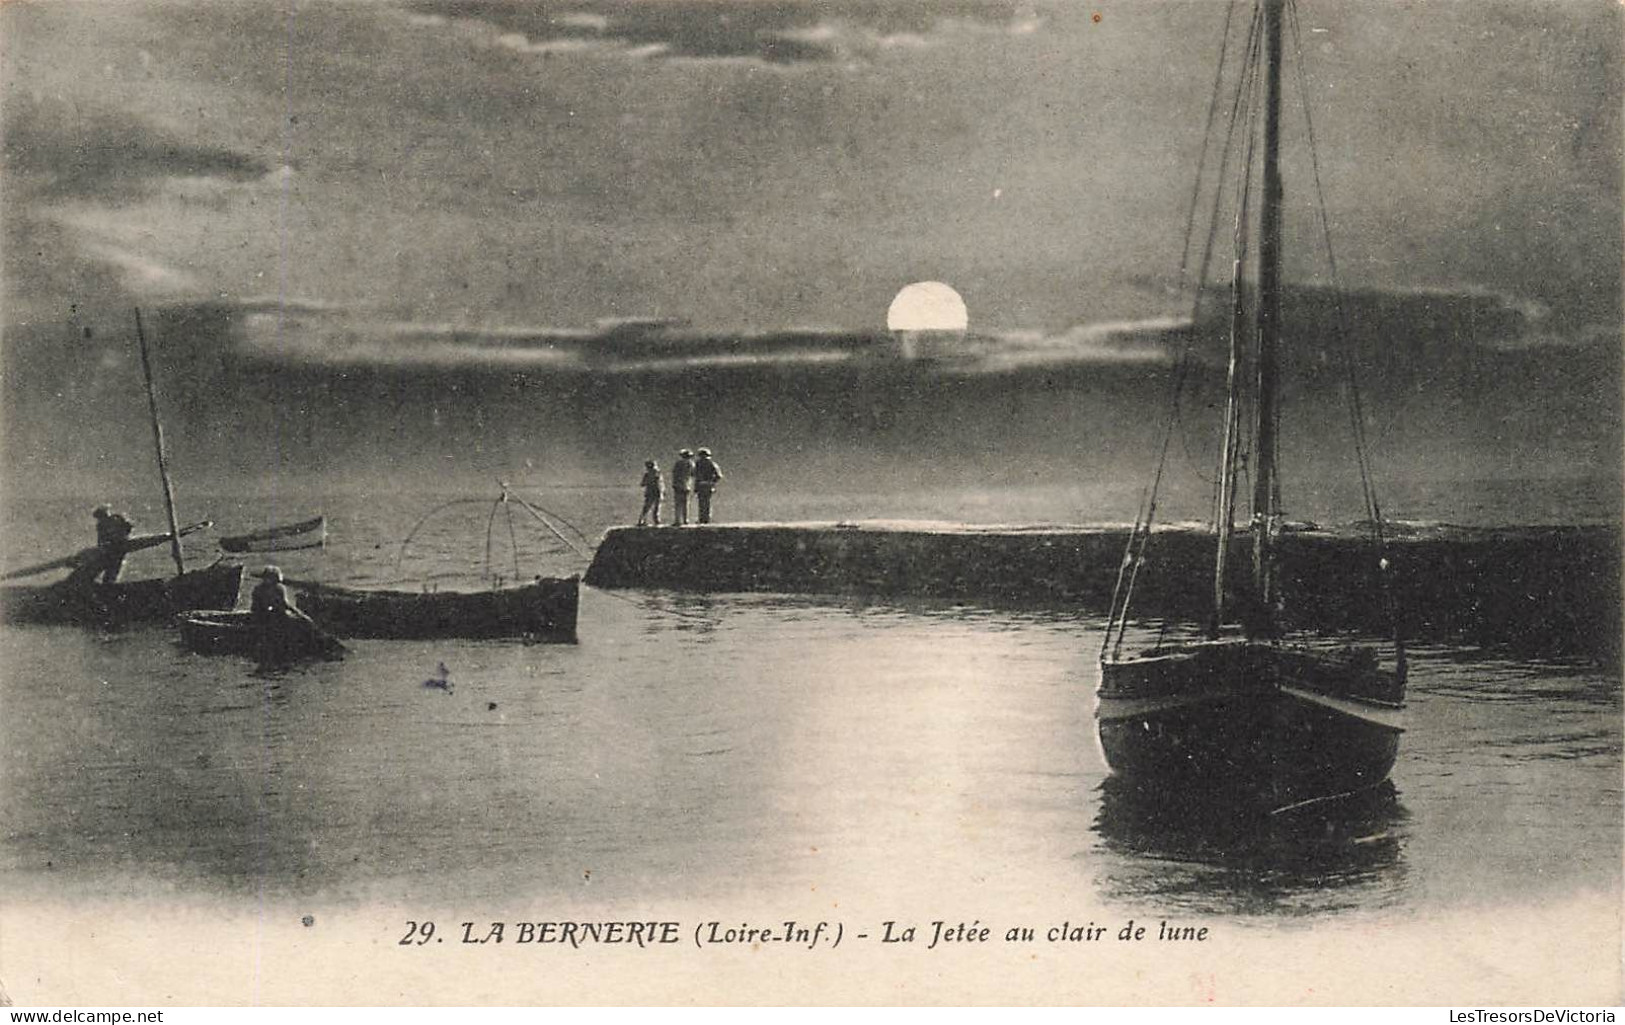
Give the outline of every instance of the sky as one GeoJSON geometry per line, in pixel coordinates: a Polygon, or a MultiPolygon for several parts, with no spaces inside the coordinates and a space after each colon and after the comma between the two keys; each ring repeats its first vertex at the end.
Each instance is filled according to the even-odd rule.
{"type": "MultiPolygon", "coordinates": [[[[724,329],[882,328],[892,296],[912,281],[947,281],[964,296],[972,328],[1059,330],[1078,323],[1173,313],[1159,283],[1176,273],[1226,3],[1075,2],[628,0],[609,3],[171,3],[14,0],[0,7],[6,324],[121,325],[131,303],[274,301],[368,311],[395,321],[492,327],[578,327],[617,317],[666,317],[724,329]]],[[[1620,5],[1608,2],[1304,3],[1300,17],[1321,173],[1343,278],[1356,287],[1494,292],[1550,312],[1547,328],[1564,339],[1618,328],[1621,257],[1620,5]]],[[[1324,279],[1324,263],[1288,248],[1290,278],[1324,279]]],[[[1288,185],[1309,192],[1304,146],[1288,144],[1288,185]]],[[[1288,218],[1308,219],[1303,197],[1288,218]]]]}

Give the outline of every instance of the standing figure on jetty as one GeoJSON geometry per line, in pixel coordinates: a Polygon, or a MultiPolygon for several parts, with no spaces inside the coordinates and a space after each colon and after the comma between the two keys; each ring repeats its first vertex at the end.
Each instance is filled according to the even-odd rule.
{"type": "Polygon", "coordinates": [[[694,466],[695,489],[698,496],[699,524],[707,524],[711,522],[710,516],[712,496],[717,485],[724,477],[708,448],[701,448],[698,453],[699,457],[694,466]]]}
{"type": "Polygon", "coordinates": [[[685,448],[680,451],[672,469],[671,482],[674,509],[673,514],[673,526],[682,526],[687,524],[689,494],[694,481],[695,469],[692,452],[685,448]]]}
{"type": "Polygon", "coordinates": [[[126,543],[135,528],[131,520],[104,505],[96,508],[93,513],[96,523],[96,553],[88,561],[74,569],[68,578],[68,582],[76,586],[89,586],[100,576],[103,583],[114,584],[119,577],[126,552],[126,543]]]}
{"type": "Polygon", "coordinates": [[[648,525],[651,515],[653,525],[660,526],[660,510],[662,494],[662,476],[655,460],[646,460],[645,470],[641,479],[644,501],[637,523],[639,527],[648,525]]]}

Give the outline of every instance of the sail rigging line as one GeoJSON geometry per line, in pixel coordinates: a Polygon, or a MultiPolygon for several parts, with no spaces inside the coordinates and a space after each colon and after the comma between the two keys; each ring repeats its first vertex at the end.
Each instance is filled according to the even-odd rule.
{"type": "Polygon", "coordinates": [[[1114,628],[1119,628],[1118,646],[1122,643],[1118,616],[1122,615],[1122,626],[1126,627],[1127,599],[1119,607],[1119,598],[1122,593],[1127,571],[1134,559],[1134,547],[1144,519],[1149,488],[1148,483],[1142,489],[1134,523],[1125,544],[1124,554],[1120,562],[1108,612],[1108,620],[1102,641],[1102,656],[1112,645],[1114,628]]]}
{"type": "MultiPolygon", "coordinates": [[[[1229,358],[1227,362],[1226,396],[1227,400],[1226,425],[1228,439],[1232,415],[1239,421],[1241,413],[1237,399],[1237,341],[1244,326],[1241,322],[1243,299],[1241,279],[1245,264],[1245,236],[1251,192],[1251,169],[1256,144],[1257,80],[1257,59],[1262,11],[1256,5],[1242,81],[1238,82],[1236,101],[1232,116],[1231,135],[1233,140],[1236,125],[1245,117],[1248,146],[1236,187],[1232,269],[1228,293],[1231,312],[1229,358]]],[[[1227,445],[1221,452],[1211,512],[1215,531],[1219,529],[1219,517],[1226,513],[1221,495],[1227,461],[1235,459],[1237,446],[1227,445]]],[[[1220,206],[1224,181],[1222,175],[1215,196],[1214,213],[1209,236],[1209,253],[1218,231],[1220,206]]],[[[1205,282],[1208,268],[1204,263],[1203,278],[1205,282]]],[[[1229,506],[1233,516],[1233,502],[1229,506]]]]}
{"type": "MultiPolygon", "coordinates": [[[[1179,398],[1185,381],[1195,363],[1195,339],[1197,332],[1193,330],[1176,361],[1169,388],[1169,414],[1164,424],[1157,463],[1151,483],[1143,493],[1141,502],[1114,588],[1102,650],[1111,649],[1113,658],[1119,657],[1126,633],[1127,612],[1151,532],[1173,432],[1178,421],[1179,398]]],[[[1262,42],[1263,6],[1255,4],[1246,53],[1236,85],[1225,145],[1222,149],[1214,207],[1214,219],[1209,231],[1200,271],[1200,280],[1205,282],[1217,233],[1218,207],[1245,98],[1256,84],[1258,57],[1262,42]]],[[[1200,322],[1201,290],[1199,286],[1193,301],[1192,324],[1200,322]]],[[[1255,108],[1248,104],[1249,136],[1255,108]]]]}
{"type": "MultiPolygon", "coordinates": [[[[1251,166],[1253,127],[1256,122],[1256,99],[1253,95],[1257,81],[1257,62],[1261,16],[1257,8],[1250,28],[1248,44],[1241,73],[1238,79],[1214,194],[1210,224],[1198,280],[1205,283],[1210,270],[1220,222],[1220,215],[1230,159],[1238,126],[1244,122],[1249,143],[1244,166],[1251,166]]],[[[1193,327],[1200,322],[1203,287],[1199,286],[1193,305],[1191,317],[1193,327]]],[[[1244,171],[1237,189],[1238,197],[1236,202],[1239,209],[1249,188],[1249,178],[1244,171]]],[[[1182,411],[1176,392],[1173,397],[1173,415],[1178,418],[1183,431],[1182,411]]],[[[1194,348],[1195,330],[1187,344],[1187,352],[1194,348]]],[[[1181,436],[1189,456],[1188,439],[1181,436]]]]}
{"type": "MultiPolygon", "coordinates": [[[[1222,89],[1222,79],[1226,64],[1232,20],[1239,0],[1232,0],[1227,9],[1221,36],[1221,43],[1202,141],[1202,148],[1199,155],[1197,170],[1187,214],[1179,268],[1179,286],[1182,291],[1187,285],[1190,251],[1202,189],[1203,177],[1222,89]]],[[[1223,173],[1221,165],[1220,173],[1221,179],[1223,173]]]]}
{"type": "Polygon", "coordinates": [[[1255,5],[1254,15],[1249,28],[1249,36],[1231,107],[1226,137],[1215,182],[1212,214],[1198,274],[1198,287],[1193,299],[1192,324],[1199,323],[1203,287],[1207,280],[1221,220],[1219,208],[1225,188],[1237,127],[1243,121],[1243,113],[1252,109],[1246,102],[1253,89],[1252,83],[1256,78],[1262,23],[1262,11],[1255,5]]]}
{"type": "Polygon", "coordinates": [[[506,500],[507,496],[504,492],[503,502],[513,555],[514,578],[517,582],[521,575],[521,570],[519,562],[519,546],[513,518],[512,506],[506,500]]]}
{"type": "Polygon", "coordinates": [[[1386,537],[1380,502],[1373,479],[1369,449],[1365,435],[1365,412],[1343,301],[1343,291],[1337,267],[1313,126],[1303,55],[1301,20],[1296,0],[1285,0],[1293,38],[1295,65],[1316,193],[1319,216],[1326,249],[1328,269],[1331,280],[1339,345],[1343,358],[1347,404],[1368,519],[1379,558],[1378,570],[1380,591],[1396,648],[1397,669],[1402,680],[1407,673],[1407,658],[1397,605],[1390,584],[1386,537]]]}
{"type": "Polygon", "coordinates": [[[1328,268],[1331,279],[1339,342],[1347,377],[1346,382],[1358,466],[1361,474],[1367,517],[1376,529],[1379,543],[1381,538],[1380,510],[1371,478],[1369,458],[1365,442],[1363,407],[1354,368],[1342,297],[1343,293],[1336,263],[1320,170],[1302,56],[1301,27],[1296,3],[1289,0],[1288,7],[1293,36],[1300,96],[1309,146],[1320,220],[1326,247],[1328,268]]]}
{"type": "MultiPolygon", "coordinates": [[[[1210,478],[1203,468],[1207,462],[1199,457],[1192,447],[1188,425],[1183,418],[1183,406],[1175,406],[1174,415],[1178,422],[1182,453],[1192,469],[1193,475],[1203,483],[1217,488],[1218,482],[1217,478],[1210,478]]],[[[1193,395],[1197,391],[1193,388],[1193,395]]]]}
{"type": "MultiPolygon", "coordinates": [[[[1186,345],[1194,345],[1195,326],[1201,323],[1201,309],[1216,244],[1230,159],[1238,125],[1246,121],[1245,135],[1250,140],[1243,168],[1251,168],[1254,145],[1257,104],[1256,98],[1258,58],[1262,25],[1262,9],[1255,5],[1246,49],[1232,104],[1225,142],[1216,179],[1209,226],[1191,312],[1193,339],[1186,345]]],[[[1182,447],[1194,468],[1201,464],[1191,452],[1187,428],[1182,417],[1182,409],[1175,394],[1172,414],[1179,419],[1182,447]]],[[[1217,516],[1219,480],[1209,481],[1197,468],[1196,476],[1213,486],[1209,513],[1217,516]]],[[[1238,195],[1249,184],[1250,176],[1244,171],[1239,180],[1238,195]]],[[[1222,76],[1222,67],[1214,85],[1217,92],[1222,76]]],[[[1183,286],[1185,270],[1182,264],[1181,277],[1183,286]]],[[[1232,280],[1232,307],[1234,303],[1234,284],[1232,280]]],[[[1198,182],[1202,174],[1199,165],[1198,182]]]]}

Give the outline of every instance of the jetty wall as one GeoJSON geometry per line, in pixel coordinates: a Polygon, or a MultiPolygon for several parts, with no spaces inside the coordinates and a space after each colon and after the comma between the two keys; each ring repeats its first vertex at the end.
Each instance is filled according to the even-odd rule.
{"type": "MultiPolygon", "coordinates": [[[[1388,635],[1383,588],[1392,596],[1406,637],[1417,641],[1494,646],[1525,654],[1594,657],[1617,665],[1621,648],[1621,542],[1618,528],[1597,526],[1500,528],[1398,527],[1388,541],[1386,573],[1368,539],[1353,531],[1297,530],[1283,534],[1278,554],[1287,627],[1388,635]]],[[[1054,605],[1102,614],[1107,610],[1125,553],[1128,527],[977,528],[957,525],[845,523],[841,524],[745,524],[681,528],[614,528],[606,533],[584,578],[590,586],[723,592],[786,592],[868,597],[920,596],[995,605],[1054,605]]],[[[1158,529],[1134,583],[1134,616],[1203,622],[1212,607],[1213,537],[1197,528],[1158,529]]],[[[1244,532],[1234,539],[1232,581],[1242,581],[1251,562],[1251,540],[1244,532]]]]}

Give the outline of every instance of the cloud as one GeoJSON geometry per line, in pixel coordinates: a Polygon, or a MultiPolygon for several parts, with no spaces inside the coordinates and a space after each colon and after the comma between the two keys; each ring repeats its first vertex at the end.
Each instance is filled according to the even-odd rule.
{"type": "Polygon", "coordinates": [[[190,275],[164,265],[148,257],[106,243],[92,243],[86,247],[88,254],[119,271],[124,286],[132,293],[150,296],[155,293],[183,294],[196,290],[197,282],[190,275]]]}
{"type": "Polygon", "coordinates": [[[257,157],[232,150],[191,144],[129,115],[87,110],[80,106],[25,95],[10,99],[6,107],[6,130],[0,146],[9,180],[16,183],[18,173],[37,184],[43,197],[50,199],[90,199],[116,203],[128,201],[150,193],[160,179],[252,181],[265,175],[271,168],[257,157]]]}
{"type": "Polygon", "coordinates": [[[573,12],[562,15],[558,18],[559,23],[568,26],[578,28],[586,28],[601,32],[609,28],[609,19],[603,15],[586,12],[573,12]]]}
{"type": "Polygon", "coordinates": [[[609,51],[687,60],[753,60],[776,65],[847,60],[870,51],[918,48],[927,44],[931,33],[944,23],[989,25],[1016,35],[1034,30],[1040,22],[1004,4],[979,0],[950,0],[929,5],[883,5],[856,2],[718,3],[701,0],[625,1],[587,5],[487,5],[458,0],[425,0],[411,5],[406,16],[417,25],[483,25],[502,47],[529,54],[609,51]]]}

